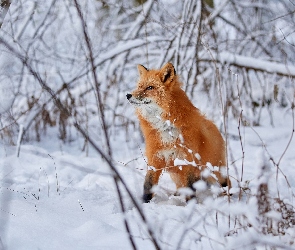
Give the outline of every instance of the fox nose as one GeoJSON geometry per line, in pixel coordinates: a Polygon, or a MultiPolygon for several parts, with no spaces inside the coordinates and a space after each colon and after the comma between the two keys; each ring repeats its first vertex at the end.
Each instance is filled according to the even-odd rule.
{"type": "Polygon", "coordinates": [[[132,96],[132,94],[128,94],[130,93],[126,94],[127,99],[129,100],[132,96]]]}

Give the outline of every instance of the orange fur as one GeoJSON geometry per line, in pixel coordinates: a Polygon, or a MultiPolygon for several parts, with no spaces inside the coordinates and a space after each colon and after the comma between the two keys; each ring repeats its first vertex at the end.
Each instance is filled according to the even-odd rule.
{"type": "Polygon", "coordinates": [[[211,184],[218,183],[223,186],[230,185],[230,180],[221,173],[220,168],[226,166],[225,145],[223,138],[215,125],[203,115],[200,112],[191,102],[183,90],[174,69],[172,63],[168,63],[159,70],[148,70],[139,64],[138,68],[140,77],[137,88],[132,94],[127,94],[128,101],[136,106],[136,111],[145,140],[146,144],[146,154],[149,166],[155,168],[147,171],[144,187],[144,201],[149,202],[153,195],[151,191],[152,186],[157,184],[161,173],[165,169],[169,172],[172,179],[175,183],[177,188],[186,187],[191,187],[195,181],[202,179],[211,184]],[[206,167],[207,162],[218,169],[207,176],[201,173],[206,167]]]}

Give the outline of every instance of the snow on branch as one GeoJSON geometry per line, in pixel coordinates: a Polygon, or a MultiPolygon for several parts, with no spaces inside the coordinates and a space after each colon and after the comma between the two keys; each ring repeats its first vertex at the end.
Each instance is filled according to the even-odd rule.
{"type": "Polygon", "coordinates": [[[282,76],[295,77],[295,66],[274,62],[269,61],[251,57],[247,56],[238,55],[227,52],[222,52],[218,54],[217,55],[213,53],[212,52],[212,57],[206,56],[202,59],[200,60],[209,61],[216,61],[222,64],[226,64],[245,68],[251,70],[262,71],[270,73],[274,73],[282,76]]]}

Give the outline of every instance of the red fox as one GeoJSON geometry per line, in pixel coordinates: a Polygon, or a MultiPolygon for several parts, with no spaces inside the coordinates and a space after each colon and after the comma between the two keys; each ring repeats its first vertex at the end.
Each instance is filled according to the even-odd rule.
{"type": "Polygon", "coordinates": [[[196,107],[195,108],[185,93],[181,88],[181,84],[175,71],[174,66],[170,63],[168,63],[159,70],[148,70],[143,65],[138,65],[138,70],[140,76],[136,90],[126,96],[130,103],[136,107],[136,113],[139,119],[141,128],[146,142],[146,150],[147,162],[150,167],[145,176],[143,202],[149,202],[153,196],[152,187],[158,183],[161,174],[163,170],[167,170],[178,189],[182,187],[189,187],[193,189],[193,184],[199,180],[204,180],[209,184],[218,184],[221,186],[231,186],[230,180],[225,175],[224,171],[226,163],[225,148],[225,143],[219,131],[213,122],[205,118],[196,107]],[[202,171],[208,168],[212,170],[202,171]]]}

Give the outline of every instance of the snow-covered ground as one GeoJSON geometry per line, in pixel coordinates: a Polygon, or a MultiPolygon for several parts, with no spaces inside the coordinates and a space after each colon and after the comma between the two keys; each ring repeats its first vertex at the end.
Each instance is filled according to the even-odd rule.
{"type": "Polygon", "coordinates": [[[276,222],[282,221],[279,204],[275,197],[294,207],[295,177],[295,162],[294,115],[290,107],[290,100],[294,102],[294,81],[288,77],[294,76],[294,26],[293,3],[272,1],[265,7],[253,1],[214,1],[214,11],[207,16],[202,14],[202,1],[160,1],[148,0],[142,5],[134,5],[132,1],[89,1],[69,1],[21,0],[12,2],[0,31],[0,231],[0,249],[132,249],[125,223],[126,221],[137,249],[155,249],[149,230],[153,232],[160,249],[295,249],[295,215],[291,213],[294,209],[289,207],[289,219],[294,217],[279,235],[276,222]],[[230,197],[207,198],[201,204],[193,200],[186,203],[184,199],[173,195],[175,188],[168,175],[164,173],[156,190],[157,194],[149,204],[143,204],[141,200],[146,164],[143,154],[144,146],[139,134],[134,132],[134,109],[128,105],[125,94],[133,89],[137,78],[136,67],[138,63],[157,68],[166,62],[175,60],[177,71],[187,92],[200,109],[217,122],[218,127],[224,131],[220,117],[222,100],[237,117],[243,105],[245,119],[261,123],[259,127],[241,126],[237,120],[230,118],[227,130],[229,172],[233,185],[230,197]],[[125,212],[122,212],[120,201],[112,173],[106,163],[96,151],[89,147],[89,153],[81,150],[84,142],[71,125],[74,119],[93,133],[89,133],[103,149],[104,139],[95,95],[94,80],[99,81],[99,91],[106,106],[104,110],[112,145],[113,163],[123,178],[146,218],[146,223],[142,219],[137,208],[121,183],[119,185],[125,212]],[[35,76],[40,76],[64,105],[71,109],[74,97],[73,117],[69,119],[63,115],[35,76]],[[256,193],[262,181],[268,181],[269,199],[263,203],[270,204],[269,211],[259,215],[256,193]],[[19,156],[17,147],[9,144],[10,136],[17,142],[17,131],[22,125],[31,141],[22,143],[19,156]],[[73,133],[66,137],[71,143],[63,143],[57,139],[62,124],[73,133]],[[39,143],[33,141],[35,131],[42,133],[42,127],[47,128],[47,135],[41,135],[39,143]],[[97,72],[95,80],[90,71],[90,60],[93,59],[97,72]],[[269,104],[272,111],[274,128],[267,111],[269,104]],[[281,105],[287,108],[280,108],[277,100],[285,100],[281,105]],[[263,105],[260,122],[258,118],[261,105],[263,105]],[[84,22],[78,13],[79,9],[83,12],[84,22]],[[273,232],[265,232],[266,224],[273,232]]]}
{"type": "MultiPolygon", "coordinates": [[[[22,145],[19,158],[16,154],[16,147],[1,144],[0,175],[0,235],[4,249],[121,249],[132,249],[124,224],[124,217],[128,221],[137,249],[154,249],[147,230],[131,200],[121,186],[126,211],[125,216],[121,210],[119,200],[111,173],[107,165],[92,149],[87,157],[76,144],[62,146],[49,136],[39,144],[35,143],[22,145]]],[[[256,199],[249,194],[256,194],[257,184],[257,177],[260,173],[261,163],[270,162],[269,186],[271,195],[276,198],[278,191],[281,199],[294,205],[293,196],[295,189],[295,140],[293,139],[279,165],[281,172],[276,169],[270,161],[262,161],[262,152],[268,157],[262,146],[263,142],[274,161],[278,162],[284,152],[292,133],[292,112],[285,110],[275,110],[275,127],[270,126],[266,115],[265,122],[261,127],[240,127],[245,157],[243,162],[242,155],[241,142],[238,138],[238,123],[233,121],[229,128],[229,160],[234,192],[238,191],[238,182],[234,179],[241,179],[242,164],[244,168],[242,183],[250,188],[238,203],[238,193],[232,196],[229,203],[226,196],[215,199],[209,198],[199,205],[193,200],[187,203],[181,198],[167,195],[167,191],[172,192],[174,187],[167,174],[163,174],[158,190],[158,195],[148,204],[142,204],[141,199],[142,188],[146,165],[140,150],[128,150],[122,142],[116,144],[114,154],[116,166],[141,206],[151,228],[155,234],[161,249],[252,249],[264,245],[294,248],[295,229],[288,229],[284,236],[263,235],[256,230],[260,225],[257,216],[256,199]],[[253,226],[244,228],[249,223],[253,226]]]]}

